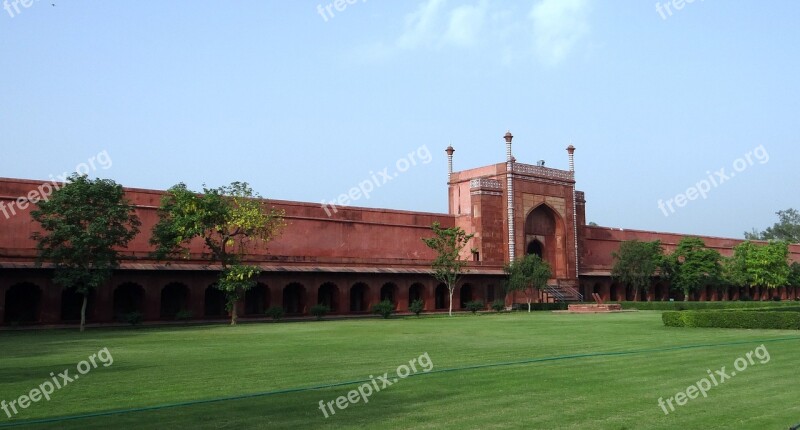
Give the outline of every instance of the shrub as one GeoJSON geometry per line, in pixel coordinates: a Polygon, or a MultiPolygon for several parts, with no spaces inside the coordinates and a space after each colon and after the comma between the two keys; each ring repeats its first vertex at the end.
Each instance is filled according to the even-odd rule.
{"type": "Polygon", "coordinates": [[[272,306],[265,311],[265,315],[272,318],[274,320],[279,320],[284,316],[284,312],[282,307],[278,306],[272,306]]]}
{"type": "Polygon", "coordinates": [[[491,307],[494,311],[499,312],[503,311],[505,308],[505,301],[499,299],[492,302],[491,307]]]}
{"type": "Polygon", "coordinates": [[[483,301],[479,300],[474,300],[476,301],[470,301],[465,304],[465,308],[475,314],[479,311],[484,309],[485,305],[483,301]]]}
{"type": "Polygon", "coordinates": [[[780,296],[775,296],[771,299],[776,302],[780,302],[781,300],[780,296]]]}
{"type": "Polygon", "coordinates": [[[317,320],[321,320],[324,316],[330,312],[330,307],[324,304],[318,304],[311,307],[310,310],[311,315],[315,316],[317,320]]]}
{"type": "Polygon", "coordinates": [[[417,299],[412,302],[409,306],[409,310],[417,316],[421,315],[420,314],[424,309],[424,304],[423,300],[419,299],[417,299]]]}
{"type": "Polygon", "coordinates": [[[187,310],[181,310],[177,312],[175,316],[175,320],[182,321],[187,321],[193,318],[193,314],[191,311],[187,310]]]}
{"type": "Polygon", "coordinates": [[[748,295],[742,295],[739,300],[742,301],[752,301],[752,298],[748,295]]]}
{"type": "Polygon", "coordinates": [[[381,315],[384,319],[388,319],[394,311],[395,306],[390,300],[385,300],[373,305],[372,310],[373,313],[381,315]]]}
{"type": "Polygon", "coordinates": [[[143,314],[140,312],[134,312],[136,311],[132,312],[126,313],[122,315],[122,320],[125,322],[129,323],[131,325],[137,325],[142,322],[143,318],[143,314]]]}

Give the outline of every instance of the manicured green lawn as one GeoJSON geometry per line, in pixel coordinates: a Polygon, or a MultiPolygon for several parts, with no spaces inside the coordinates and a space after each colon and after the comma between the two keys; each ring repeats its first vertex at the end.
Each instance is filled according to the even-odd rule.
{"type": "Polygon", "coordinates": [[[574,315],[545,312],[439,318],[243,324],[237,327],[215,326],[92,330],[82,334],[69,330],[0,333],[0,400],[14,400],[68,367],[73,377],[77,363],[105,347],[113,357],[113,365],[97,368],[21,412],[12,421],[0,410],[0,425],[26,420],[76,415],[360,380],[384,374],[427,352],[434,369],[402,380],[371,395],[368,403],[358,402],[326,419],[318,408],[320,399],[327,402],[346,395],[356,384],[36,425],[29,428],[212,428],[437,428],[704,429],[720,428],[784,429],[800,421],[800,332],[786,331],[664,328],[658,310],[618,314],[574,315]],[[725,365],[729,374],[736,359],[765,342],[771,361],[753,365],[696,399],[666,415],[657,404],[659,397],[668,398],[725,365]],[[633,354],[587,356],[449,371],[459,367],[570,355],[643,350],[633,354]],[[686,345],[706,345],[688,349],[667,349],[686,345]]]}

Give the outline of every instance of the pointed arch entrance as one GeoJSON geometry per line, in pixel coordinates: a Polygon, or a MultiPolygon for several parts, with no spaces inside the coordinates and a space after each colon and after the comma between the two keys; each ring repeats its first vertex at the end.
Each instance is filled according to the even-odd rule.
{"type": "Polygon", "coordinates": [[[541,203],[527,214],[525,224],[525,239],[526,253],[538,255],[551,266],[554,278],[567,278],[566,232],[564,220],[557,212],[546,203],[541,203]]]}

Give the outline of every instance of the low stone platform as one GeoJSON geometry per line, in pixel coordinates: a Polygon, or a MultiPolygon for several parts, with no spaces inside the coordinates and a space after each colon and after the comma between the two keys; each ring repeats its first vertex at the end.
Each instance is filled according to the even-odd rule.
{"type": "Polygon", "coordinates": [[[623,312],[621,304],[611,303],[613,304],[572,304],[568,305],[568,312],[573,313],[598,313],[619,312],[623,312]]]}

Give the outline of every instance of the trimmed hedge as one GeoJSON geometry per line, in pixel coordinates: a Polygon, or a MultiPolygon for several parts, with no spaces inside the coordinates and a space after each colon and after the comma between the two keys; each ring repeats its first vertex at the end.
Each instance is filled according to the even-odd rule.
{"type": "Polygon", "coordinates": [[[797,303],[792,301],[779,302],[767,301],[717,301],[713,302],[699,301],[701,302],[693,301],[688,302],[680,301],[669,302],[665,301],[641,302],[622,301],[609,303],[620,303],[624,309],[653,310],[709,310],[716,309],[720,310],[725,309],[762,308],[791,307],[798,307],[797,303]]]}
{"type": "Polygon", "coordinates": [[[662,313],[662,320],[665,326],[672,327],[685,327],[682,317],[682,312],[676,311],[666,311],[662,313]]]}
{"type": "Polygon", "coordinates": [[[684,311],[667,311],[662,314],[662,320],[665,326],[674,327],[734,328],[745,329],[781,329],[800,330],[800,312],[793,312],[768,310],[757,312],[753,310],[706,310],[684,311]]]}

